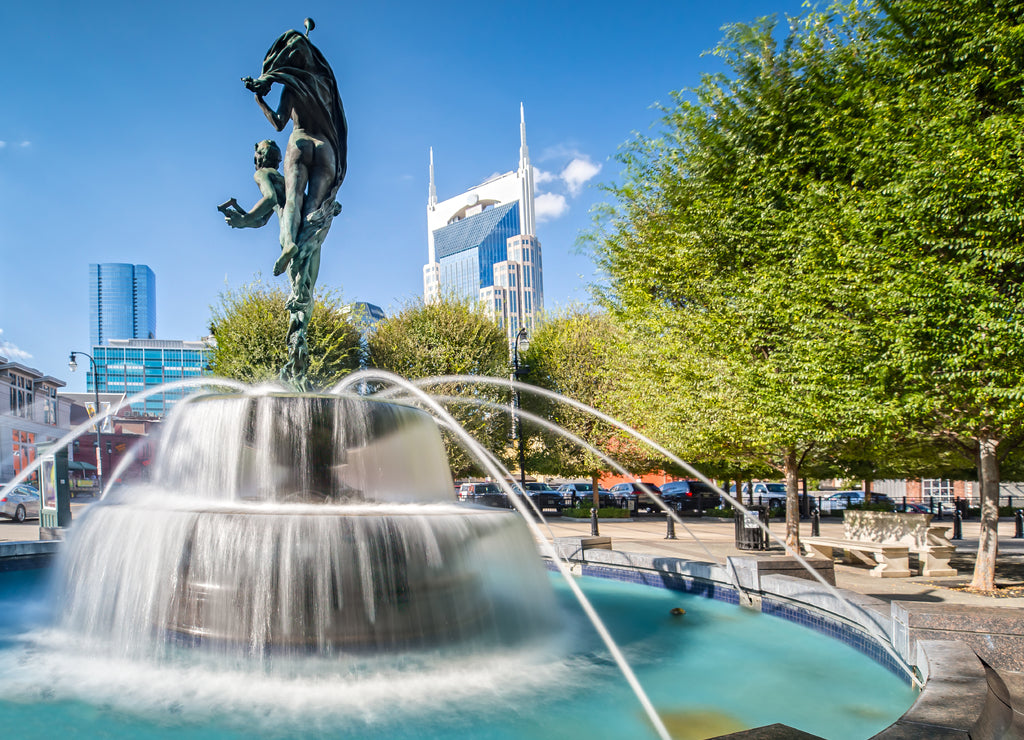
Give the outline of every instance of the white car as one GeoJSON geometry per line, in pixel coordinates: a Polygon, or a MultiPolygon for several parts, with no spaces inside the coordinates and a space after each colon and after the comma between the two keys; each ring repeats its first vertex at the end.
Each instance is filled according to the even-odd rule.
{"type": "Polygon", "coordinates": [[[28,518],[38,518],[40,509],[40,495],[37,489],[27,484],[19,484],[6,494],[0,497],[0,516],[5,516],[16,522],[23,522],[28,518]]]}
{"type": "MultiPolygon", "coordinates": [[[[785,483],[777,483],[756,481],[753,485],[753,505],[767,505],[773,508],[785,506],[787,491],[785,483]]],[[[741,504],[748,505],[751,501],[749,483],[743,483],[741,504]]],[[[731,485],[730,493],[735,496],[735,485],[731,485]]]]}

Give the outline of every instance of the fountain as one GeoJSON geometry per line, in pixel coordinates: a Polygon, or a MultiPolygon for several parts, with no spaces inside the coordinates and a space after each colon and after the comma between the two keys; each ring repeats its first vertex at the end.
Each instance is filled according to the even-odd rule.
{"type": "Polygon", "coordinates": [[[152,484],[107,496],[77,522],[59,578],[65,597],[64,623],[80,625],[95,637],[117,636],[117,644],[128,654],[164,651],[166,641],[205,643],[218,649],[251,652],[298,650],[328,653],[342,649],[381,649],[484,640],[511,643],[537,630],[548,631],[555,620],[551,589],[522,518],[510,511],[456,506],[452,480],[435,422],[416,408],[355,397],[274,393],[199,396],[171,414],[162,437],[152,484]],[[512,552],[517,567],[507,566],[512,552]]]}

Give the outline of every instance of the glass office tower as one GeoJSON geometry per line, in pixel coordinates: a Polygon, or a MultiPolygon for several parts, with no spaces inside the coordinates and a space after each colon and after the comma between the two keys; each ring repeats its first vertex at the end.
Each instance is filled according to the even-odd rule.
{"type": "Polygon", "coordinates": [[[136,265],[121,263],[104,263],[89,265],[90,339],[93,346],[106,345],[110,339],[154,339],[156,332],[156,307],[155,274],[147,265],[136,265]]]}
{"type": "MultiPolygon", "coordinates": [[[[208,341],[112,339],[104,346],[94,346],[92,350],[98,377],[98,392],[103,393],[124,393],[130,396],[143,390],[175,381],[194,378],[207,373],[212,347],[208,341]]],[[[162,417],[177,401],[194,392],[195,387],[162,391],[130,406],[134,412],[162,417]]],[[[93,391],[93,378],[90,372],[87,385],[89,391],[93,391]]]]}

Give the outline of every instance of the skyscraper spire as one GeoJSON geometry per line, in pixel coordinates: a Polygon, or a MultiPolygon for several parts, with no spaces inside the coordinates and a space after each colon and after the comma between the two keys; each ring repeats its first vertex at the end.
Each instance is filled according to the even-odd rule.
{"type": "Polygon", "coordinates": [[[530,166],[529,155],[526,139],[526,132],[524,106],[522,101],[520,105],[521,121],[520,127],[521,135],[520,162],[520,173],[530,166]]]}
{"type": "Polygon", "coordinates": [[[437,198],[434,175],[434,170],[433,151],[431,146],[430,149],[429,181],[428,207],[432,210],[437,205],[437,198]]]}
{"type": "Polygon", "coordinates": [[[521,184],[520,210],[521,220],[521,233],[535,236],[534,176],[526,140],[526,131],[524,106],[521,101],[520,108],[521,123],[520,121],[521,142],[518,175],[521,184]]]}

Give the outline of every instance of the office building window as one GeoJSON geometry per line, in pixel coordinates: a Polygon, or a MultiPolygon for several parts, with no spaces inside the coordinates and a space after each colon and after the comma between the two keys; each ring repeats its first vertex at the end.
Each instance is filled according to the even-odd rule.
{"type": "Polygon", "coordinates": [[[922,495],[925,502],[933,498],[936,500],[949,501],[953,501],[953,481],[946,479],[922,479],[922,495]]]}

